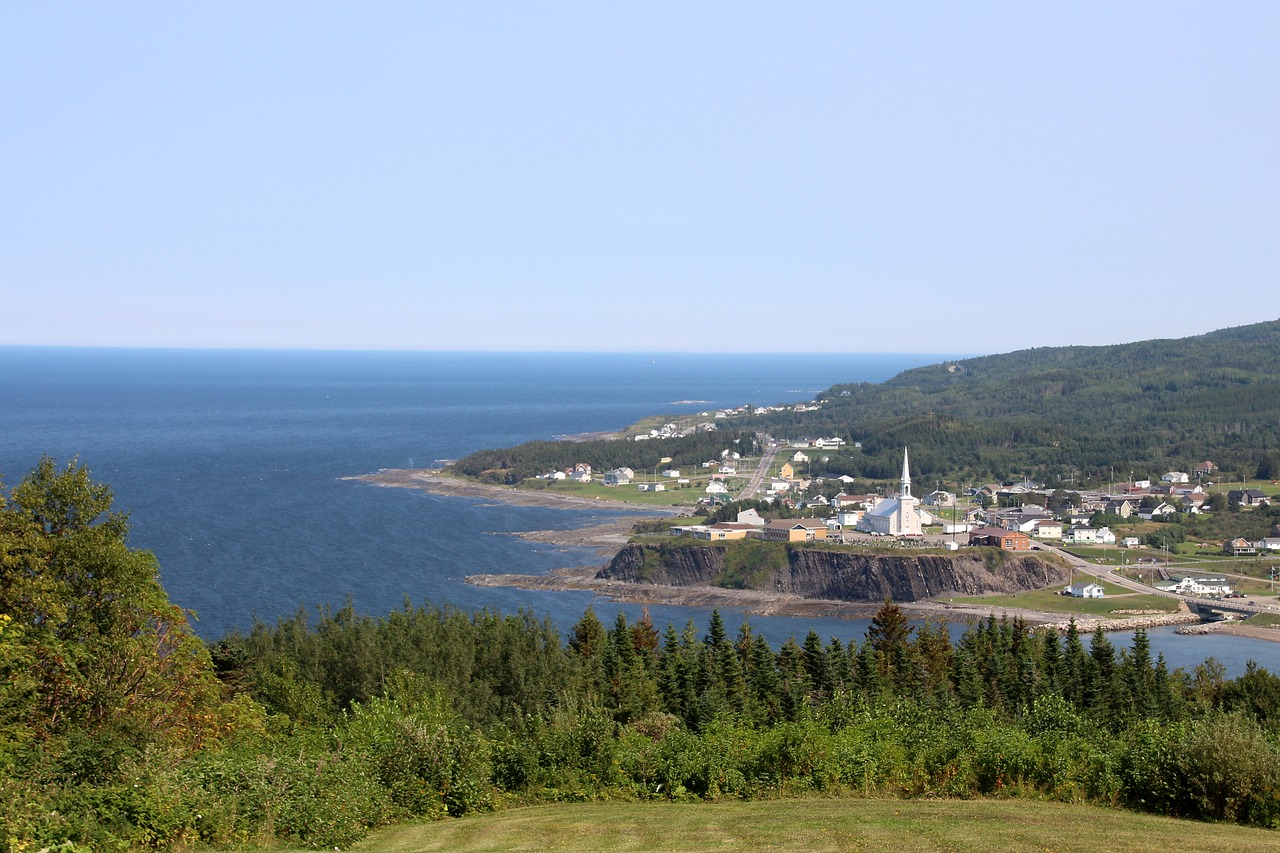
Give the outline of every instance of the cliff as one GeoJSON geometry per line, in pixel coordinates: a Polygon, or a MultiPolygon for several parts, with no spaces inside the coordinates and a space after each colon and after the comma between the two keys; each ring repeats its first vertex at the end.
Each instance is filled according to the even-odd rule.
{"type": "Polygon", "coordinates": [[[1037,556],[1008,554],[988,549],[968,549],[956,554],[883,554],[811,548],[773,543],[736,543],[725,545],[626,545],[596,577],[615,581],[683,586],[710,586],[753,589],[792,594],[805,598],[878,603],[888,598],[905,603],[942,595],[978,595],[986,593],[1009,593],[1067,584],[1071,573],[1066,565],[1037,556]]]}

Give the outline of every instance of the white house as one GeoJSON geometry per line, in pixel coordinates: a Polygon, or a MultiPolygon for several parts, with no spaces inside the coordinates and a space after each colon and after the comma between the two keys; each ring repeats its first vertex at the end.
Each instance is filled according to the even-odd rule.
{"type": "Polygon", "coordinates": [[[843,508],[837,511],[836,518],[836,523],[842,528],[856,528],[859,523],[866,512],[861,509],[843,508]]]}
{"type": "Polygon", "coordinates": [[[1155,585],[1157,589],[1168,592],[1172,592],[1184,595],[1230,595],[1233,591],[1225,577],[1184,577],[1173,583],[1159,583],[1155,585]]]}
{"type": "Polygon", "coordinates": [[[714,480],[713,482],[709,483],[704,492],[709,495],[720,494],[726,494],[728,491],[727,487],[722,483],[714,480]]]}
{"type": "Polygon", "coordinates": [[[1038,539],[1061,539],[1063,536],[1063,526],[1061,522],[1054,519],[1041,519],[1033,522],[1031,528],[1023,531],[1038,539]]]}
{"type": "Polygon", "coordinates": [[[1098,530],[1094,528],[1084,527],[1074,527],[1065,531],[1063,535],[1063,542],[1070,544],[1088,544],[1095,543],[1097,539],[1098,530]]]}
{"type": "Polygon", "coordinates": [[[957,499],[956,495],[947,491],[938,489],[925,496],[922,503],[927,506],[936,506],[949,507],[955,505],[957,499]]]}
{"type": "Polygon", "coordinates": [[[1177,514],[1177,509],[1168,503],[1161,502],[1158,506],[1151,508],[1140,509],[1138,515],[1145,520],[1151,520],[1177,514]]]}
{"type": "Polygon", "coordinates": [[[1080,582],[1066,587],[1064,591],[1069,596],[1080,598],[1097,598],[1099,599],[1104,597],[1104,591],[1103,587],[1096,583],[1090,582],[1080,582]]]}
{"type": "Polygon", "coordinates": [[[798,451],[791,456],[791,461],[796,462],[809,462],[809,457],[802,451],[798,451]]]}
{"type": "Polygon", "coordinates": [[[668,478],[672,479],[676,479],[680,478],[681,474],[680,470],[676,469],[667,469],[662,472],[662,476],[668,478]]]}
{"type": "Polygon", "coordinates": [[[1190,478],[1187,472],[1170,471],[1161,476],[1161,482],[1177,484],[1184,484],[1189,483],[1190,478]]]}
{"type": "Polygon", "coordinates": [[[1116,538],[1113,532],[1107,527],[1097,529],[1085,527],[1075,527],[1063,532],[1063,541],[1070,544],[1116,544],[1116,538]]]}
{"type": "Polygon", "coordinates": [[[640,483],[636,485],[639,491],[655,492],[664,491],[666,490],[666,484],[659,482],[652,483],[640,483]]]}

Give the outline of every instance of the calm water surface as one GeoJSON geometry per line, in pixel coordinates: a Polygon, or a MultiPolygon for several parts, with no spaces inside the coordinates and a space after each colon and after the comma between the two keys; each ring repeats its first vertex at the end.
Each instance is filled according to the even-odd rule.
{"type": "MultiPolygon", "coordinates": [[[[768,404],[804,401],[838,381],[881,381],[906,368],[943,360],[941,355],[789,355],[372,353],[0,348],[0,473],[11,486],[44,453],[61,460],[77,457],[115,490],[118,506],[132,511],[131,545],[155,551],[170,598],[198,614],[197,629],[207,640],[297,611],[352,602],[358,611],[378,616],[409,602],[447,603],[465,609],[532,610],[566,630],[590,604],[606,622],[621,610],[638,617],[639,607],[609,603],[589,593],[555,593],[469,586],[462,579],[477,572],[537,573],[599,562],[593,550],[557,548],[507,535],[518,531],[573,527],[608,517],[612,513],[509,506],[368,485],[339,479],[388,467],[424,467],[480,449],[575,433],[615,429],[657,412],[687,413],[747,403],[768,404]]],[[[1251,656],[1274,670],[1280,645],[1223,637],[1186,638],[1156,630],[1151,643],[1174,666],[1192,666],[1212,653],[1236,673],[1251,656]]],[[[752,625],[775,643],[815,630],[824,637],[862,638],[866,621],[751,617],[752,625]]],[[[692,617],[704,630],[708,612],[698,608],[650,607],[655,623],[682,626],[692,617]]],[[[727,622],[735,631],[741,616],[729,612],[727,622]]]]}

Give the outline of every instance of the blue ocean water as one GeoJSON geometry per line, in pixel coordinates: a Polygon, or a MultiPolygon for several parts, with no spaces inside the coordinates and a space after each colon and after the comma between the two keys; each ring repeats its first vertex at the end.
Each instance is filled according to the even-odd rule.
{"type": "MultiPolygon", "coordinates": [[[[75,456],[115,490],[117,506],[131,511],[130,543],[156,553],[171,600],[197,613],[196,630],[207,639],[316,606],[340,607],[349,598],[359,612],[376,615],[426,600],[470,610],[486,607],[510,613],[524,606],[567,630],[589,604],[607,621],[620,609],[636,618],[639,607],[609,603],[588,593],[557,593],[468,586],[463,578],[478,572],[541,573],[600,561],[592,549],[563,549],[506,535],[516,531],[579,526],[612,513],[510,506],[373,486],[340,478],[390,467],[426,467],[480,449],[569,434],[614,429],[659,412],[691,412],[740,404],[799,402],[840,381],[882,381],[904,369],[941,360],[943,355],[834,355],[562,354],[148,350],[0,347],[0,475],[11,486],[45,453],[63,462],[75,456]]],[[[1211,653],[1201,641],[1153,634],[1153,646],[1174,665],[1191,666],[1213,653],[1238,672],[1248,657],[1273,661],[1280,649],[1264,642],[1221,637],[1211,653]]],[[[750,617],[754,627],[775,643],[813,628],[824,637],[862,638],[865,621],[750,617]]],[[[707,621],[705,609],[651,606],[658,626],[707,621]]]]}

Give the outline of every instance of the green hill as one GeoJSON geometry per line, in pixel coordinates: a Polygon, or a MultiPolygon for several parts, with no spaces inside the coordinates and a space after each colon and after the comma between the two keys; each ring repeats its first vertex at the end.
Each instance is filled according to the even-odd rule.
{"type": "Polygon", "coordinates": [[[1182,339],[1156,340],[1110,346],[1041,348],[949,362],[906,371],[886,382],[837,385],[818,396],[825,402],[820,412],[775,413],[746,420],[752,428],[770,430],[779,435],[839,435],[862,444],[861,453],[837,454],[828,460],[829,472],[888,479],[900,471],[902,446],[910,445],[913,473],[928,477],[1076,479],[1137,476],[1157,477],[1167,469],[1188,470],[1196,463],[1209,458],[1231,475],[1270,479],[1280,476],[1280,321],[1271,321],[1182,339]]]}

